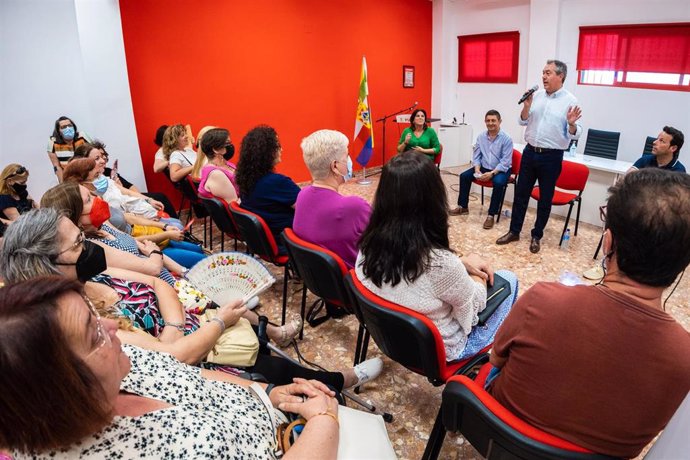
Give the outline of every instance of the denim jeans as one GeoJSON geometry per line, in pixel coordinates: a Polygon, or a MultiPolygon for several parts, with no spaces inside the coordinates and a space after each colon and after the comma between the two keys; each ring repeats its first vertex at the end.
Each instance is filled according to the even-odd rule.
{"type": "Polygon", "coordinates": [[[510,228],[511,233],[519,235],[521,231],[530,198],[534,185],[538,180],[540,192],[540,199],[537,206],[537,218],[531,233],[532,238],[540,239],[543,237],[543,231],[549,219],[556,182],[561,172],[563,156],[563,151],[555,151],[544,153],[537,153],[528,144],[523,152],[518,179],[516,186],[510,228]]]}
{"type": "MultiPolygon", "coordinates": [[[[503,198],[509,177],[509,173],[500,172],[492,178],[493,188],[488,215],[493,216],[497,215],[503,198]]],[[[474,166],[461,174],[459,184],[460,192],[458,198],[458,206],[467,208],[471,186],[474,179],[474,166]]],[[[491,169],[480,167],[481,172],[484,173],[492,171],[491,169]]]]}

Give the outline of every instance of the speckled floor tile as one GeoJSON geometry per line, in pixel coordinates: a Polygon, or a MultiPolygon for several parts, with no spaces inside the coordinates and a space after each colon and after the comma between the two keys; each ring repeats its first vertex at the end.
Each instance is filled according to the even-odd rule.
{"type": "MultiPolygon", "coordinates": [[[[536,254],[529,253],[529,230],[535,219],[534,209],[528,209],[522,238],[519,242],[499,247],[494,241],[507,231],[510,219],[504,217],[490,230],[484,230],[482,226],[488,207],[488,200],[481,206],[479,196],[470,195],[469,215],[450,218],[450,240],[452,249],[464,254],[475,252],[487,257],[495,268],[509,269],[518,274],[521,293],[538,281],[557,280],[565,270],[580,275],[595,263],[592,258],[601,234],[601,228],[580,222],[578,235],[572,237],[568,250],[559,249],[558,244],[563,224],[563,217],[552,216],[545,231],[540,252],[536,254]]],[[[439,406],[442,387],[434,387],[423,377],[411,372],[384,356],[372,341],[369,346],[368,357],[381,356],[385,362],[382,376],[364,387],[361,396],[372,401],[380,409],[393,415],[394,421],[387,425],[389,436],[400,459],[417,459],[421,458],[439,406]]],[[[344,369],[352,365],[358,324],[354,317],[350,316],[342,319],[332,320],[316,328],[305,325],[304,338],[299,344],[299,350],[306,359],[332,370],[344,369]]],[[[686,329],[690,331],[690,310],[686,301],[690,293],[690,277],[684,277],[665,307],[686,329]]],[[[275,321],[280,319],[283,270],[266,264],[278,281],[262,298],[259,311],[275,321]]],[[[482,457],[460,435],[447,434],[439,459],[477,459],[482,457]]],[[[360,195],[371,203],[379,177],[373,176],[371,185],[360,185],[353,179],[340,190],[344,195],[360,195]]],[[[457,198],[457,174],[463,168],[452,168],[443,171],[442,177],[447,185],[450,206],[454,208],[457,198]]],[[[288,314],[299,315],[301,296],[301,285],[290,282],[288,314]]],[[[218,230],[214,234],[214,251],[220,251],[218,230]]],[[[317,299],[312,295],[308,294],[308,306],[317,299]]],[[[201,227],[197,226],[194,232],[201,238],[201,227]]],[[[226,240],[226,251],[233,246],[226,240]]],[[[287,350],[292,356],[296,356],[294,350],[287,350]]],[[[510,209],[509,202],[503,209],[510,209]]]]}

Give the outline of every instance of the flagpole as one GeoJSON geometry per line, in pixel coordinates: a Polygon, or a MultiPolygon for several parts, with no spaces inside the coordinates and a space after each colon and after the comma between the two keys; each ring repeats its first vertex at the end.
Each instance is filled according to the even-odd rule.
{"type": "Polygon", "coordinates": [[[373,182],[369,179],[367,179],[366,172],[366,167],[363,167],[362,172],[362,178],[356,182],[360,185],[369,185],[373,182]]]}

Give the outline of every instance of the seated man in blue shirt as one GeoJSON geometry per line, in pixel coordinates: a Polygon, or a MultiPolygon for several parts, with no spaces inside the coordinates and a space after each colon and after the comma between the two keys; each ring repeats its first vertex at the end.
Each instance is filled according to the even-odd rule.
{"type": "Polygon", "coordinates": [[[510,174],[512,163],[513,142],[509,135],[500,130],[501,120],[500,112],[490,109],[485,116],[486,131],[480,134],[477,138],[472,160],[473,166],[461,174],[459,183],[460,189],[458,200],[458,207],[450,211],[450,215],[461,215],[469,213],[468,206],[469,194],[473,179],[476,178],[481,181],[492,181],[493,189],[487,217],[483,225],[483,229],[491,229],[494,224],[494,216],[498,214],[501,203],[510,174]]]}
{"type": "Polygon", "coordinates": [[[633,165],[627,172],[649,167],[655,167],[668,170],[686,173],[686,169],[683,164],[679,161],[679,153],[684,142],[684,136],[682,132],[670,126],[665,126],[653,143],[652,154],[643,154],[633,165]]]}

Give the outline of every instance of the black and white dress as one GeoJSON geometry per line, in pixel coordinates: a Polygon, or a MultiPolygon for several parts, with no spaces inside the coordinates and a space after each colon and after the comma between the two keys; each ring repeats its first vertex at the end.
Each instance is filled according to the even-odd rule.
{"type": "MultiPolygon", "coordinates": [[[[108,427],[66,450],[41,454],[31,458],[92,458],[127,459],[131,458],[164,459],[273,459],[273,430],[265,406],[250,390],[230,383],[211,381],[201,377],[200,369],[180,363],[170,355],[146,350],[123,344],[123,349],[130,358],[132,365],[131,373],[122,381],[121,390],[166,402],[173,406],[135,417],[117,416],[108,427]]],[[[25,458],[22,454],[14,453],[15,458],[25,458]]]]}

